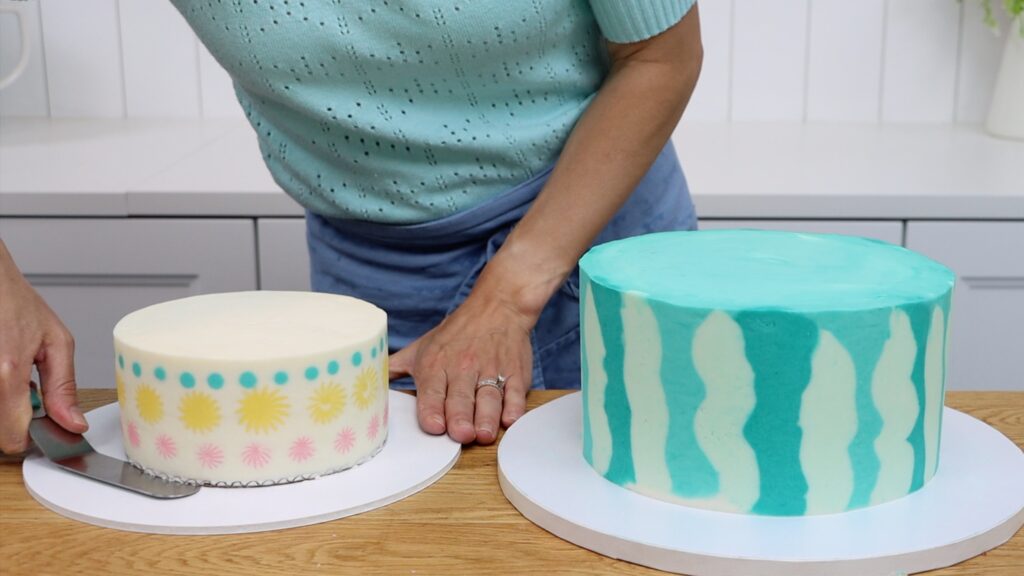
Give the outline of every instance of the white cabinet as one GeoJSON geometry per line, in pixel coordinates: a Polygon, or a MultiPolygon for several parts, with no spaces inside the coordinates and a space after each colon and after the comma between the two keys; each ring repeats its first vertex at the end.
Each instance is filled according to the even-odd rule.
{"type": "Polygon", "coordinates": [[[1024,222],[912,222],[907,227],[907,247],[926,255],[950,267],[957,275],[951,318],[951,342],[947,388],[961,390],[1024,390],[1024,222]]]}
{"type": "Polygon", "coordinates": [[[699,226],[703,230],[732,229],[736,228],[747,229],[774,230],[808,233],[821,233],[859,236],[882,240],[897,245],[902,245],[903,239],[903,221],[885,221],[881,220],[863,221],[807,220],[733,220],[701,219],[699,226]]]}
{"type": "Polygon", "coordinates": [[[0,234],[21,270],[73,333],[76,340],[76,375],[80,388],[110,388],[114,386],[112,328],[122,316],[134,310],[154,303],[201,293],[255,289],[257,285],[254,224],[252,220],[186,219],[56,219],[13,218],[0,220],[0,234]]]}
{"type": "Polygon", "coordinates": [[[262,218],[257,220],[260,288],[270,290],[293,290],[306,291],[310,290],[310,268],[306,237],[305,219],[301,218],[262,218]]]}

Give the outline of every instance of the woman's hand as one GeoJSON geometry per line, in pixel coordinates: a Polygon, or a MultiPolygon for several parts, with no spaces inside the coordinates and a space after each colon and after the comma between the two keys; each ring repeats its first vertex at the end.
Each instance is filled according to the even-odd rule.
{"type": "Polygon", "coordinates": [[[42,396],[47,413],[60,425],[71,432],[82,433],[89,427],[77,404],[73,362],[74,344],[72,336],[56,315],[21,275],[2,241],[0,241],[0,452],[11,454],[23,452],[28,446],[27,429],[32,416],[30,385],[32,366],[36,366],[40,375],[42,396]]]}
{"type": "Polygon", "coordinates": [[[550,293],[543,288],[544,281],[535,274],[519,274],[517,279],[502,271],[502,260],[497,258],[484,269],[469,298],[439,325],[389,359],[389,376],[393,378],[409,374],[415,379],[417,390],[418,421],[422,429],[433,434],[448,433],[456,442],[490,444],[496,440],[499,425],[508,427],[525,412],[526,395],[531,385],[533,361],[530,333],[550,293]],[[478,386],[480,380],[504,378],[504,395],[494,386],[478,386]]]}

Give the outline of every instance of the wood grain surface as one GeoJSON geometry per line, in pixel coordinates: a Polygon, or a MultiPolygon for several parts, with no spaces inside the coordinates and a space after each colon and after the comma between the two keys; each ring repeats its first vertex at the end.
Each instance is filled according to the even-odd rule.
{"type": "MultiPolygon", "coordinates": [[[[94,574],[197,574],[255,576],[293,574],[539,574],[658,574],[654,570],[607,558],[559,539],[527,521],[506,501],[498,486],[496,474],[496,447],[467,446],[453,471],[425,491],[380,510],[313,526],[254,534],[223,536],[170,536],[129,533],[83,524],[61,517],[35,502],[23,487],[20,462],[12,458],[0,462],[0,573],[4,576],[94,574]]],[[[949,392],[946,405],[969,413],[996,427],[1020,446],[1024,445],[1024,393],[949,392]]],[[[1024,575],[1024,530],[1004,545],[984,555],[929,575],[1024,575]]],[[[89,409],[114,401],[114,390],[87,390],[80,393],[84,406],[89,409]]],[[[551,400],[563,393],[542,391],[531,393],[530,408],[551,400]]]]}

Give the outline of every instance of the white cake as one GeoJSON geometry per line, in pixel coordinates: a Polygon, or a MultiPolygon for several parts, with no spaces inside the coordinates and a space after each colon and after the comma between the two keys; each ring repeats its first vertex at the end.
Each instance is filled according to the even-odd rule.
{"type": "Polygon", "coordinates": [[[150,472],[173,479],[222,486],[254,486],[302,480],[346,469],[369,459],[381,449],[387,436],[387,364],[386,313],[371,304],[349,297],[317,293],[260,291],[204,295],[157,304],[126,315],[114,328],[115,366],[125,450],[130,461],[150,472]]]}

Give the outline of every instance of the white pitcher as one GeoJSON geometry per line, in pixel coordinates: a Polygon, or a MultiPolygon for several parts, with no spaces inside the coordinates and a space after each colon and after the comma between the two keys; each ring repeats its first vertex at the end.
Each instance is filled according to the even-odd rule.
{"type": "Polygon", "coordinates": [[[15,82],[28,66],[31,42],[31,31],[27,23],[26,13],[34,7],[30,5],[24,0],[0,0],[0,13],[13,13],[18,20],[20,40],[20,49],[18,61],[12,71],[0,79],[0,90],[2,90],[15,82]]]}
{"type": "Polygon", "coordinates": [[[1022,20],[1023,16],[1019,16],[1011,22],[999,72],[997,78],[986,124],[987,131],[996,136],[1024,140],[1024,37],[1021,32],[1022,20]]]}

